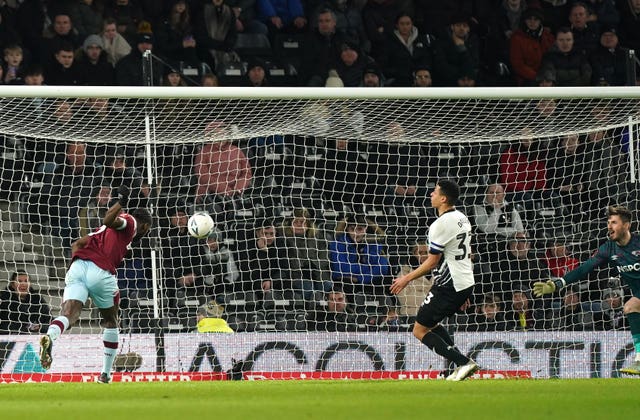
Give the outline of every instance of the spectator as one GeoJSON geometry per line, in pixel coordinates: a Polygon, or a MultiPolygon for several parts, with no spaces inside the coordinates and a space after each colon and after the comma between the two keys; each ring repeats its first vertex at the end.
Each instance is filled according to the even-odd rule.
{"type": "Polygon", "coordinates": [[[482,255],[486,253],[487,261],[493,259],[498,251],[503,249],[508,239],[512,238],[518,233],[525,233],[525,228],[520,213],[513,204],[505,200],[505,194],[503,186],[498,183],[487,185],[485,192],[483,202],[478,204],[474,205],[474,220],[477,227],[476,237],[478,253],[482,255]]]}
{"type": "Polygon", "coordinates": [[[538,330],[545,330],[548,326],[548,321],[544,310],[540,308],[534,309],[528,292],[521,290],[516,290],[512,291],[511,306],[507,312],[505,317],[507,324],[507,330],[523,331],[538,330]]]}
{"type": "Polygon", "coordinates": [[[522,22],[519,29],[515,30],[510,40],[510,47],[509,56],[512,69],[514,70],[516,83],[521,86],[530,86],[534,84],[541,65],[543,56],[554,44],[555,39],[553,35],[548,29],[544,27],[544,15],[540,9],[532,8],[528,8],[522,15],[522,22]]]}
{"type": "Polygon", "coordinates": [[[349,215],[345,220],[344,231],[336,233],[335,241],[331,242],[329,246],[329,253],[331,264],[332,278],[335,284],[342,284],[342,288],[347,294],[360,293],[370,296],[380,296],[384,294],[385,284],[385,278],[389,273],[389,261],[384,252],[383,244],[378,243],[376,236],[369,238],[368,231],[373,228],[364,216],[349,215]]]}
{"type": "Polygon", "coordinates": [[[318,17],[319,13],[325,10],[330,10],[335,17],[337,31],[345,35],[346,38],[356,41],[362,50],[368,54],[371,54],[371,45],[366,34],[362,16],[361,7],[356,0],[329,0],[321,3],[319,7],[314,11],[310,20],[311,24],[311,31],[317,30],[318,24],[318,17]]]}
{"type": "Polygon", "coordinates": [[[55,52],[54,57],[49,66],[45,70],[45,81],[47,85],[63,85],[68,86],[80,84],[82,77],[78,65],[75,61],[74,54],[74,49],[71,44],[64,42],[60,42],[58,48],[55,52]]]}
{"type": "Polygon", "coordinates": [[[559,310],[555,309],[551,328],[555,330],[572,331],[589,331],[594,329],[594,316],[592,312],[583,308],[579,288],[575,287],[567,287],[564,294],[562,306],[559,310]]]}
{"type": "Polygon", "coordinates": [[[363,156],[358,150],[358,143],[354,140],[349,140],[345,138],[339,138],[337,139],[328,139],[326,158],[324,161],[323,176],[318,177],[322,179],[322,189],[324,197],[327,201],[331,208],[342,212],[344,204],[350,204],[351,206],[363,200],[362,193],[365,187],[366,161],[363,156]],[[353,170],[347,171],[342,170],[346,167],[353,168],[353,170]]]}
{"type": "Polygon", "coordinates": [[[361,86],[364,70],[373,63],[371,58],[358,48],[356,44],[350,41],[346,41],[341,45],[339,55],[333,58],[335,59],[333,67],[342,81],[345,87],[356,87],[361,86]]]}
{"type": "Polygon", "coordinates": [[[201,86],[204,87],[215,87],[219,86],[219,82],[218,78],[215,74],[211,73],[206,73],[202,75],[201,80],[201,86]]]}
{"type": "Polygon", "coordinates": [[[500,182],[504,187],[507,200],[516,204],[523,201],[527,206],[531,206],[533,198],[540,198],[542,195],[542,191],[546,189],[546,167],[539,141],[533,138],[525,132],[517,144],[509,146],[500,156],[500,164],[499,168],[500,178],[500,182]]]}
{"type": "Polygon", "coordinates": [[[594,313],[595,327],[598,330],[623,330],[628,328],[628,324],[625,316],[624,315],[623,302],[624,292],[620,289],[606,289],[602,291],[601,313],[594,313]]]}
{"type": "MultiPolygon", "coordinates": [[[[145,33],[141,33],[137,35],[136,48],[132,49],[130,53],[118,61],[115,67],[116,79],[117,84],[121,86],[145,86],[145,80],[143,79],[142,64],[142,55],[146,50],[153,51],[154,38],[153,34],[145,33]]],[[[161,73],[160,66],[153,66],[153,73],[151,76],[152,85],[158,85],[161,78],[161,73]]]]}
{"type": "Polygon", "coordinates": [[[182,75],[179,70],[175,69],[169,66],[166,70],[162,80],[162,86],[176,87],[181,86],[187,86],[187,83],[183,80],[182,75]]]}
{"type": "Polygon", "coordinates": [[[257,18],[257,13],[256,0],[228,0],[227,3],[233,11],[236,18],[236,29],[238,33],[244,33],[261,34],[268,35],[268,27],[257,18]]]}
{"type": "Polygon", "coordinates": [[[580,137],[576,134],[567,134],[561,138],[552,153],[546,165],[547,169],[547,173],[548,187],[552,188],[555,194],[559,195],[561,202],[566,208],[566,212],[573,217],[575,221],[578,221],[583,213],[582,207],[588,198],[586,192],[586,181],[585,166],[583,161],[584,157],[584,151],[580,144],[580,137]]]}
{"type": "MultiPolygon", "coordinates": [[[[492,292],[500,295],[504,301],[510,300],[513,290],[529,290],[532,284],[537,281],[548,279],[550,275],[549,271],[537,257],[535,253],[531,250],[531,242],[524,232],[517,233],[508,243],[506,254],[502,254],[498,260],[492,262],[490,272],[483,277],[489,276],[489,279],[483,278],[483,292],[492,292]],[[492,290],[485,290],[488,288],[492,290]]],[[[542,302],[536,302],[535,308],[538,308],[542,302]]]]}
{"type": "Polygon", "coordinates": [[[221,198],[230,198],[241,194],[250,185],[252,178],[252,171],[249,161],[243,151],[226,139],[228,135],[227,128],[220,122],[215,121],[208,124],[205,130],[205,138],[212,141],[203,145],[201,150],[197,153],[194,163],[194,171],[197,178],[196,200],[200,201],[208,194],[212,194],[221,198]]]}
{"type": "Polygon", "coordinates": [[[158,26],[156,30],[158,48],[171,62],[176,63],[182,62],[195,67],[199,66],[201,61],[197,52],[197,42],[194,36],[194,24],[188,2],[184,0],[174,1],[168,14],[158,26]]]}
{"type": "Polygon", "coordinates": [[[573,34],[568,27],[563,27],[557,30],[555,44],[549,51],[544,54],[541,66],[539,72],[552,71],[556,74],[556,82],[558,86],[589,86],[591,83],[592,69],[584,53],[574,48],[574,43],[573,34]]]}
{"type": "Polygon", "coordinates": [[[81,46],[82,40],[73,25],[69,14],[65,11],[59,11],[53,16],[52,23],[43,33],[43,50],[44,54],[41,58],[42,62],[47,62],[52,59],[54,54],[58,53],[61,43],[68,44],[71,46],[71,51],[74,51],[81,46]]]}
{"type": "Polygon", "coordinates": [[[362,17],[367,38],[371,44],[371,55],[376,62],[382,63],[386,54],[387,39],[393,32],[395,23],[394,19],[398,15],[400,11],[397,3],[383,0],[367,0],[362,10],[362,17]]]}
{"type": "Polygon", "coordinates": [[[254,87],[261,87],[270,86],[267,78],[266,66],[262,60],[257,59],[253,59],[248,62],[247,67],[247,86],[254,87]]]}
{"type": "Polygon", "coordinates": [[[44,85],[44,72],[42,67],[38,64],[31,64],[25,68],[23,75],[24,75],[24,84],[34,86],[44,85]]]}
{"type": "Polygon", "coordinates": [[[421,64],[417,64],[414,70],[413,75],[413,87],[433,87],[433,81],[431,71],[431,67],[421,64]]]}
{"type": "Polygon", "coordinates": [[[476,37],[470,34],[469,18],[465,15],[458,14],[451,17],[449,30],[446,36],[437,40],[434,53],[434,64],[435,78],[439,86],[475,86],[478,80],[479,62],[479,49],[476,37]]]}
{"type": "Polygon", "coordinates": [[[600,42],[597,48],[591,53],[590,58],[591,65],[593,69],[592,84],[596,85],[603,84],[614,86],[622,86],[627,85],[628,80],[627,69],[627,61],[628,51],[620,47],[616,28],[604,27],[600,36],[600,42]]]}
{"type": "Polygon", "coordinates": [[[23,76],[24,68],[24,57],[22,48],[18,45],[9,45],[4,48],[4,62],[2,68],[4,76],[1,78],[4,84],[20,84],[23,76]]]}
{"type": "Polygon", "coordinates": [[[569,255],[565,244],[563,240],[555,240],[552,245],[545,254],[544,260],[552,276],[557,277],[564,277],[565,274],[575,268],[580,264],[579,260],[569,255]]]}
{"type": "MultiPolygon", "coordinates": [[[[405,316],[415,317],[426,296],[428,295],[433,283],[433,279],[424,276],[414,280],[407,285],[407,287],[397,294],[398,308],[398,315],[405,316]]],[[[418,242],[412,248],[410,257],[406,265],[400,266],[400,271],[397,277],[401,275],[405,275],[417,268],[427,259],[429,250],[427,242],[418,242]]]]}
{"type": "Polygon", "coordinates": [[[304,43],[305,47],[303,51],[303,55],[300,70],[302,83],[313,87],[323,86],[328,74],[330,67],[333,63],[333,58],[338,56],[342,45],[346,37],[336,29],[336,17],[334,12],[329,9],[321,9],[317,16],[317,28],[307,33],[304,43]]]}
{"type": "Polygon", "coordinates": [[[495,294],[485,294],[482,299],[482,304],[477,307],[475,313],[468,317],[466,325],[460,325],[462,330],[471,332],[473,331],[483,332],[507,331],[507,324],[505,320],[505,314],[502,308],[500,299],[495,294]]]}
{"type": "Polygon", "coordinates": [[[491,69],[499,69],[500,64],[508,65],[509,61],[510,44],[514,34],[520,29],[525,21],[524,17],[527,10],[527,2],[524,0],[504,0],[496,10],[492,10],[487,22],[488,31],[485,42],[488,48],[484,48],[484,52],[482,61],[491,69]]]}
{"type": "Polygon", "coordinates": [[[103,46],[106,53],[108,62],[114,67],[120,60],[131,52],[131,47],[125,38],[117,31],[116,22],[113,18],[105,18],[103,25],[102,34],[103,46]]]}
{"type": "Polygon", "coordinates": [[[196,312],[196,320],[197,322],[196,331],[200,333],[232,333],[234,332],[228,325],[225,320],[219,317],[219,314],[213,313],[209,308],[210,305],[203,305],[198,308],[196,312]]]}
{"type": "Polygon", "coordinates": [[[104,183],[111,186],[112,190],[112,196],[120,185],[125,185],[130,189],[131,195],[130,199],[132,208],[140,207],[139,201],[143,196],[141,188],[143,181],[143,174],[136,168],[127,164],[127,157],[123,148],[118,148],[114,150],[107,150],[111,154],[105,158],[103,169],[103,173],[104,183]]]}
{"type": "Polygon", "coordinates": [[[36,334],[45,333],[51,320],[50,309],[43,296],[31,287],[29,274],[23,270],[18,270],[12,274],[10,281],[6,289],[0,292],[0,334],[36,334]]]}
{"type": "Polygon", "coordinates": [[[41,191],[42,198],[48,203],[50,219],[52,230],[52,235],[60,239],[64,248],[69,248],[72,241],[79,237],[79,210],[87,205],[88,200],[101,178],[101,171],[93,165],[93,160],[87,156],[85,143],[67,143],[63,163],[57,166],[53,174],[45,180],[45,186],[41,191]]]}
{"type": "Polygon", "coordinates": [[[433,61],[431,46],[431,38],[419,33],[418,29],[414,24],[412,18],[406,13],[400,13],[397,17],[395,23],[395,29],[387,37],[386,53],[382,63],[383,74],[392,81],[393,86],[411,86],[412,80],[412,71],[418,63],[430,66],[433,61]]]}
{"type": "Polygon", "coordinates": [[[363,70],[361,86],[366,87],[383,87],[383,75],[375,64],[376,63],[372,63],[363,70]]]}
{"type": "Polygon", "coordinates": [[[617,1],[616,4],[620,12],[620,25],[619,23],[621,45],[628,49],[632,49],[635,51],[640,51],[640,0],[629,0],[625,1],[617,1]]]}
{"type": "Polygon", "coordinates": [[[301,0],[257,0],[256,4],[258,13],[259,20],[266,24],[271,37],[278,33],[301,33],[307,29],[307,21],[301,0]]]}
{"type": "Polygon", "coordinates": [[[235,283],[239,278],[238,268],[232,252],[227,244],[225,244],[223,234],[219,229],[215,228],[213,231],[200,246],[201,263],[198,269],[203,279],[203,283],[209,288],[213,296],[216,301],[223,301],[225,293],[232,292],[235,283]]]}
{"type": "Polygon", "coordinates": [[[207,63],[211,68],[220,71],[223,65],[233,62],[239,62],[239,58],[233,49],[237,39],[236,19],[234,13],[229,5],[225,4],[225,0],[211,0],[205,4],[202,12],[196,21],[195,26],[195,42],[199,53],[200,59],[207,63]]]}
{"type": "Polygon", "coordinates": [[[569,21],[574,40],[574,50],[580,52],[584,55],[588,56],[596,49],[599,44],[598,40],[600,32],[598,21],[590,20],[590,12],[585,3],[577,2],[571,6],[569,17],[569,21]]]}
{"type": "Polygon", "coordinates": [[[357,322],[356,316],[350,309],[347,295],[341,290],[337,288],[330,291],[325,294],[325,300],[326,307],[319,307],[315,310],[311,312],[310,326],[312,330],[324,332],[347,332],[356,330],[357,322]]]}
{"type": "Polygon", "coordinates": [[[283,243],[283,239],[279,237],[273,220],[265,219],[257,222],[254,228],[249,235],[240,238],[237,248],[236,260],[240,270],[240,281],[235,289],[255,294],[256,299],[261,300],[266,295],[270,295],[273,291],[286,292],[289,298],[293,297],[292,277],[289,270],[290,264],[286,254],[286,248],[283,243]]]}
{"type": "Polygon", "coordinates": [[[283,236],[287,251],[292,277],[302,283],[294,288],[301,290],[305,299],[309,300],[313,299],[314,292],[328,292],[332,286],[330,265],[328,254],[328,246],[321,231],[316,227],[311,215],[307,209],[301,208],[295,208],[291,218],[285,221],[283,228],[283,236]]]}
{"type": "Polygon", "coordinates": [[[77,68],[80,75],[80,84],[92,86],[109,86],[115,84],[115,74],[113,66],[108,62],[107,55],[104,51],[102,38],[97,35],[90,35],[84,41],[82,50],[79,54],[79,58],[77,68]]]}
{"type": "MultiPolygon", "coordinates": [[[[551,87],[556,86],[556,80],[555,71],[549,70],[542,73],[538,73],[536,77],[536,82],[537,86],[542,87],[551,87]]],[[[538,112],[542,115],[546,117],[552,115],[556,108],[555,100],[551,99],[552,100],[540,100],[536,107],[538,112]]]]}
{"type": "Polygon", "coordinates": [[[111,193],[111,186],[103,185],[95,188],[90,200],[88,202],[86,207],[80,209],[79,216],[79,236],[82,237],[92,232],[101,226],[112,198],[111,193]]]}
{"type": "Polygon", "coordinates": [[[76,0],[69,10],[69,15],[73,24],[77,31],[81,40],[92,34],[98,34],[102,28],[102,21],[104,10],[104,5],[102,1],[86,0],[76,0]]]}
{"type": "Polygon", "coordinates": [[[117,22],[118,32],[128,40],[135,38],[137,32],[140,24],[143,22],[144,16],[143,11],[135,1],[127,0],[109,0],[109,1],[104,10],[104,17],[113,19],[117,22]]]}

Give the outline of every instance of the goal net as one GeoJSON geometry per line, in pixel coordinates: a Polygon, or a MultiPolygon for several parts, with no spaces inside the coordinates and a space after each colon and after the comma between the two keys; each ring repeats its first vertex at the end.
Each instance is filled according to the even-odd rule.
{"type": "Polygon", "coordinates": [[[72,242],[99,227],[118,186],[127,185],[133,193],[127,209],[146,206],[154,216],[153,230],[132,248],[117,274],[121,297],[120,353],[115,363],[122,380],[160,380],[206,378],[368,378],[438,377],[449,365],[411,335],[416,313],[431,286],[431,277],[416,280],[399,296],[388,290],[393,278],[418,266],[428,253],[428,228],[436,218],[428,197],[438,179],[454,179],[462,188],[458,208],[468,215],[473,225],[473,262],[476,284],[471,303],[443,322],[462,352],[477,360],[485,377],[610,377],[633,358],[633,346],[621,305],[631,294],[612,269],[602,268],[577,285],[543,299],[531,296],[532,282],[561,276],[588,258],[606,238],[606,212],[609,205],[626,205],[638,216],[638,129],[640,88],[433,89],[71,88],[0,87],[2,149],[0,315],[0,380],[93,380],[102,364],[100,315],[89,299],[78,322],[55,343],[53,368],[45,374],[38,361],[38,338],[59,313],[72,242]],[[188,217],[199,210],[211,214],[216,227],[208,239],[192,239],[186,229],[188,217]]]}

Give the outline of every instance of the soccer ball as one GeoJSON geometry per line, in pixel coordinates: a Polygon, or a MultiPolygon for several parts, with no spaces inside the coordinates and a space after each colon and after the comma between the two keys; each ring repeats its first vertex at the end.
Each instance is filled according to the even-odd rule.
{"type": "Polygon", "coordinates": [[[189,234],[194,237],[200,239],[206,238],[210,235],[214,228],[214,222],[210,215],[204,212],[196,212],[189,218],[187,226],[189,234]]]}

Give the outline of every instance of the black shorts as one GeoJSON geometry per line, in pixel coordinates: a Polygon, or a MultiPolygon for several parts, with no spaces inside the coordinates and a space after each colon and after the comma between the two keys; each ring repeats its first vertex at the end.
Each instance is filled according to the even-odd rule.
{"type": "Polygon", "coordinates": [[[441,321],[457,312],[467,299],[471,298],[474,287],[473,286],[460,291],[455,291],[454,289],[444,288],[440,289],[434,287],[425,298],[417,313],[416,322],[428,328],[432,328],[438,325],[441,321]]]}

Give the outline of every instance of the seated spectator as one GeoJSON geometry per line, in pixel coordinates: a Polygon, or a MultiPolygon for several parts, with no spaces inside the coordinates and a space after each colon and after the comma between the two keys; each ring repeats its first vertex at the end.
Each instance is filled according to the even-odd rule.
{"type": "Polygon", "coordinates": [[[616,28],[604,27],[601,33],[599,44],[591,53],[589,57],[591,65],[593,69],[592,84],[597,85],[605,84],[611,86],[622,86],[627,85],[628,78],[627,69],[627,63],[628,51],[620,46],[616,28]]]}
{"type": "Polygon", "coordinates": [[[125,185],[130,189],[131,195],[131,204],[132,208],[141,206],[138,200],[144,199],[141,187],[144,179],[143,175],[137,168],[130,166],[126,159],[128,159],[123,148],[118,147],[116,150],[109,150],[112,154],[105,157],[103,168],[103,182],[112,187],[112,196],[116,196],[115,191],[120,185],[125,185]]]}
{"type": "Polygon", "coordinates": [[[4,61],[2,66],[3,76],[1,79],[4,84],[21,84],[21,81],[24,76],[23,73],[25,69],[23,50],[19,45],[9,45],[5,47],[3,52],[4,56],[4,61]]]}
{"type": "Polygon", "coordinates": [[[580,292],[578,288],[574,286],[565,289],[562,305],[560,309],[554,311],[553,319],[551,328],[555,330],[572,331],[590,331],[594,329],[594,317],[593,312],[585,310],[582,304],[580,292]]]}
{"type": "Polygon", "coordinates": [[[256,4],[256,0],[227,0],[227,3],[233,11],[236,18],[236,29],[238,33],[262,34],[267,35],[268,33],[268,29],[266,25],[258,20],[256,4]]]}
{"type": "Polygon", "coordinates": [[[366,87],[380,87],[384,86],[383,81],[383,76],[379,69],[373,62],[372,64],[368,66],[363,70],[361,86],[366,87]]]}
{"type": "Polygon", "coordinates": [[[355,331],[357,328],[357,318],[350,308],[347,296],[342,290],[335,288],[325,294],[325,302],[326,306],[319,305],[315,310],[309,312],[308,324],[311,330],[323,332],[344,332],[355,331]]]}
{"type": "Polygon", "coordinates": [[[388,257],[384,253],[384,246],[380,244],[375,236],[369,238],[368,232],[372,227],[366,218],[362,216],[350,215],[345,219],[344,231],[337,231],[335,240],[329,244],[329,252],[331,265],[333,284],[341,284],[346,294],[363,293],[369,296],[382,296],[386,290],[385,279],[390,269],[388,257]]]}
{"type": "Polygon", "coordinates": [[[258,13],[259,20],[266,24],[272,39],[276,33],[301,33],[307,29],[307,21],[302,2],[298,0],[257,0],[256,4],[258,13]]]}
{"type": "Polygon", "coordinates": [[[45,69],[45,81],[47,85],[64,85],[66,86],[77,85],[81,83],[83,75],[81,75],[78,65],[75,61],[74,53],[74,49],[72,45],[65,42],[61,42],[55,51],[53,59],[45,69]]]}
{"type": "Polygon", "coordinates": [[[79,237],[82,237],[94,231],[101,226],[112,198],[111,193],[112,189],[110,185],[102,185],[95,188],[90,200],[88,202],[86,207],[80,209],[79,214],[79,237]]]}
{"type": "Polygon", "coordinates": [[[270,86],[267,78],[267,71],[265,63],[257,59],[253,59],[247,63],[247,71],[246,75],[247,81],[247,86],[254,87],[261,87],[270,86]]]}
{"type": "Polygon", "coordinates": [[[430,67],[425,65],[418,64],[415,68],[413,75],[413,87],[433,87],[433,81],[430,67]]]}
{"type": "Polygon", "coordinates": [[[594,314],[595,329],[600,330],[622,330],[628,328],[627,318],[624,314],[623,300],[624,294],[622,290],[618,289],[606,289],[602,291],[601,311],[594,314]]]}
{"type": "Polygon", "coordinates": [[[197,178],[196,200],[201,201],[209,194],[222,199],[240,195],[250,185],[252,178],[252,168],[244,152],[225,138],[228,136],[227,128],[223,123],[215,121],[205,127],[205,138],[218,141],[206,143],[196,155],[194,163],[194,171],[197,178]]]}
{"type": "Polygon", "coordinates": [[[120,60],[131,52],[131,47],[125,38],[117,31],[116,22],[113,18],[106,18],[103,23],[102,33],[101,38],[102,36],[104,50],[107,56],[107,60],[114,68],[120,60]]]}
{"type": "Polygon", "coordinates": [[[554,44],[555,39],[552,33],[548,29],[544,27],[544,15],[540,9],[532,8],[528,8],[523,12],[521,25],[513,34],[510,40],[510,51],[509,55],[511,66],[515,74],[516,83],[520,86],[532,86],[535,84],[537,75],[541,65],[543,56],[554,44]]]}
{"type": "MultiPolygon", "coordinates": [[[[136,37],[136,44],[129,54],[121,58],[117,63],[115,67],[116,81],[117,85],[124,86],[144,86],[145,82],[143,78],[142,65],[142,55],[146,50],[153,51],[155,39],[152,33],[139,33],[136,37]]],[[[154,86],[159,86],[162,74],[160,66],[153,66],[153,73],[151,77],[154,86]]]]}
{"type": "Polygon", "coordinates": [[[81,47],[82,39],[74,26],[68,13],[63,8],[56,12],[51,21],[51,25],[46,28],[42,33],[43,41],[43,54],[39,59],[46,63],[51,60],[54,54],[58,52],[61,44],[68,44],[71,51],[75,51],[77,48],[81,47]]]}
{"type": "Polygon", "coordinates": [[[50,309],[43,296],[31,287],[29,275],[25,270],[18,270],[12,274],[8,285],[6,289],[0,292],[0,334],[36,334],[45,333],[51,320],[50,309]]]}
{"type": "Polygon", "coordinates": [[[332,285],[328,251],[328,246],[321,231],[316,227],[308,210],[303,208],[295,208],[291,218],[285,221],[282,229],[293,281],[301,283],[294,288],[301,290],[305,299],[312,299],[315,292],[325,292],[331,289],[332,285]]]}
{"type": "Polygon", "coordinates": [[[418,62],[427,65],[431,65],[433,61],[431,46],[431,38],[425,37],[414,24],[410,15],[406,13],[400,13],[396,18],[394,31],[387,35],[386,54],[381,65],[384,75],[392,81],[393,86],[411,86],[412,82],[412,72],[418,62]]]}
{"type": "Polygon", "coordinates": [[[239,278],[238,268],[232,252],[227,244],[225,244],[222,232],[216,227],[211,234],[203,241],[201,241],[200,250],[200,263],[197,268],[199,275],[203,278],[203,282],[212,294],[211,298],[217,301],[223,301],[225,293],[232,291],[235,283],[239,278]]]}
{"type": "Polygon", "coordinates": [[[561,203],[565,206],[566,212],[572,216],[577,222],[583,212],[583,206],[588,200],[588,196],[586,193],[586,184],[587,176],[585,171],[584,152],[582,145],[580,143],[580,137],[576,134],[567,134],[562,137],[551,151],[546,164],[548,185],[560,198],[561,203]]]}
{"type": "Polygon", "coordinates": [[[586,56],[580,51],[574,48],[574,41],[573,34],[568,27],[563,27],[557,30],[555,44],[550,50],[545,53],[540,67],[539,72],[551,71],[555,73],[557,86],[591,86],[592,69],[586,56]]]}
{"type": "Polygon", "coordinates": [[[531,136],[521,137],[518,143],[510,146],[501,154],[499,170],[500,178],[500,182],[504,187],[507,200],[515,204],[522,203],[527,207],[531,207],[533,199],[538,199],[542,197],[542,193],[546,188],[547,183],[545,162],[543,152],[538,141],[531,136]]]}
{"type": "Polygon", "coordinates": [[[523,290],[513,290],[510,307],[506,312],[505,319],[507,323],[507,330],[512,331],[546,330],[549,321],[546,318],[545,311],[541,308],[534,308],[531,302],[531,298],[528,292],[523,290]]]}
{"type": "MultiPolygon", "coordinates": [[[[433,279],[423,276],[412,281],[397,295],[398,307],[398,315],[415,317],[419,309],[430,290],[433,284],[433,279]]],[[[396,277],[407,274],[421,265],[428,258],[428,244],[425,242],[418,242],[412,247],[412,251],[407,264],[401,266],[400,271],[396,277]]]]}
{"type": "Polygon", "coordinates": [[[328,1],[320,2],[320,6],[315,10],[311,16],[310,21],[311,31],[316,30],[318,26],[318,16],[322,11],[327,10],[331,11],[335,17],[337,31],[343,34],[348,38],[353,40],[357,40],[358,45],[366,52],[370,55],[371,49],[371,45],[367,37],[364,26],[361,7],[356,0],[329,0],[328,1]]]}
{"type": "Polygon", "coordinates": [[[187,86],[187,84],[182,77],[182,74],[178,70],[171,67],[168,67],[166,70],[164,75],[162,79],[162,86],[176,87],[181,86],[187,86]]]}
{"type": "Polygon", "coordinates": [[[345,35],[336,29],[336,15],[331,9],[322,9],[318,12],[317,19],[317,27],[305,35],[303,55],[299,70],[301,82],[304,85],[312,86],[316,87],[323,86],[334,59],[340,54],[341,47],[345,39],[345,35]]]}
{"type": "Polygon", "coordinates": [[[82,50],[78,55],[78,59],[77,68],[80,75],[79,83],[84,85],[95,86],[109,86],[115,84],[115,74],[113,65],[108,62],[107,55],[104,51],[104,45],[101,37],[97,35],[90,35],[85,40],[83,44],[82,50]]]}
{"type": "Polygon", "coordinates": [[[502,309],[500,300],[495,294],[485,294],[482,299],[482,304],[477,307],[475,312],[467,318],[467,322],[466,325],[458,325],[464,331],[472,332],[491,331],[506,331],[507,327],[504,310],[502,309]]]}
{"type": "Polygon", "coordinates": [[[115,1],[111,1],[104,7],[104,17],[107,18],[113,19],[117,22],[118,32],[124,36],[127,39],[135,38],[136,33],[139,29],[139,25],[144,22],[144,14],[142,9],[138,4],[138,2],[129,0],[119,0],[115,1]]]}
{"type": "Polygon", "coordinates": [[[576,2],[571,8],[569,14],[569,21],[574,40],[574,49],[579,52],[587,56],[588,56],[597,48],[600,31],[599,24],[597,21],[590,19],[591,12],[584,3],[576,2]]]}
{"type": "Polygon", "coordinates": [[[347,41],[342,44],[338,56],[334,57],[334,63],[333,67],[342,81],[345,87],[358,87],[361,85],[364,71],[369,66],[373,65],[373,60],[361,50],[359,48],[356,44],[351,41],[347,41]]]}
{"type": "Polygon", "coordinates": [[[505,200],[505,194],[504,189],[501,184],[497,183],[488,185],[485,191],[483,202],[478,204],[474,205],[474,220],[477,227],[477,235],[478,252],[482,253],[486,252],[490,253],[494,253],[503,248],[507,240],[513,237],[518,233],[524,233],[525,230],[523,222],[519,212],[513,204],[505,200]]]}
{"type": "Polygon", "coordinates": [[[48,205],[52,235],[61,239],[63,248],[69,249],[72,241],[79,237],[79,220],[78,216],[80,209],[85,207],[95,188],[100,185],[102,172],[94,164],[93,159],[87,155],[85,143],[68,143],[65,150],[63,163],[57,166],[53,174],[45,179],[45,185],[41,191],[41,196],[48,205]]]}
{"type": "Polygon", "coordinates": [[[166,17],[156,27],[154,31],[157,38],[158,50],[171,62],[176,63],[181,62],[196,67],[200,64],[200,60],[197,55],[197,42],[194,36],[194,23],[189,5],[186,0],[174,1],[166,17]]]}
{"type": "Polygon", "coordinates": [[[198,16],[195,22],[194,34],[196,46],[201,60],[207,63],[211,69],[220,70],[223,65],[233,62],[239,61],[237,55],[233,49],[237,39],[236,18],[234,13],[229,5],[225,4],[225,0],[211,0],[206,2],[202,11],[198,16]]]}
{"type": "Polygon", "coordinates": [[[201,79],[201,86],[204,87],[214,87],[219,86],[219,82],[218,78],[215,74],[211,73],[204,73],[201,79]]]}
{"type": "Polygon", "coordinates": [[[550,248],[546,252],[544,260],[552,276],[557,277],[563,277],[568,272],[574,269],[580,264],[579,260],[569,255],[564,240],[555,240],[550,248]]]}
{"type": "Polygon", "coordinates": [[[467,15],[456,14],[451,19],[448,33],[446,37],[439,38],[436,43],[434,54],[434,76],[438,86],[475,86],[478,80],[479,62],[479,48],[476,37],[470,33],[469,18],[467,15]]]}
{"type": "Polygon", "coordinates": [[[265,219],[257,222],[253,229],[244,237],[239,237],[236,253],[236,259],[240,274],[240,281],[235,284],[237,291],[249,292],[255,294],[256,299],[260,300],[269,295],[274,291],[285,292],[289,298],[293,298],[295,294],[301,291],[294,290],[290,270],[290,263],[286,253],[286,247],[283,243],[283,238],[278,237],[278,232],[272,219],[265,219]]]}

